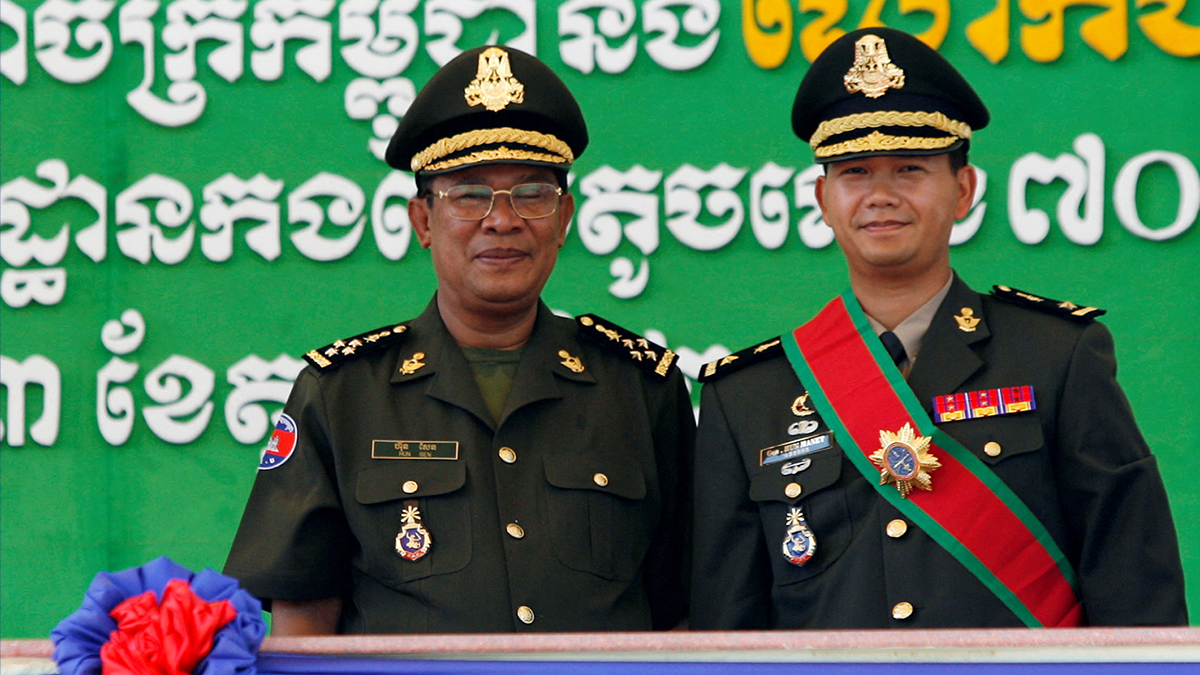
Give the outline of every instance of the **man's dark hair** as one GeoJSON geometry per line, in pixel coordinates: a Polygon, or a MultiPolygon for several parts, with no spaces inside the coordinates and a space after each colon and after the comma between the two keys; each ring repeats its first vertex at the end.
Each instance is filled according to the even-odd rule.
{"type": "MultiPolygon", "coordinates": [[[[418,174],[415,178],[417,189],[417,198],[421,198],[431,200],[433,195],[432,191],[430,186],[437,176],[424,174],[418,174]]],[[[565,193],[568,189],[568,172],[563,169],[549,169],[553,174],[558,185],[565,193]]]]}

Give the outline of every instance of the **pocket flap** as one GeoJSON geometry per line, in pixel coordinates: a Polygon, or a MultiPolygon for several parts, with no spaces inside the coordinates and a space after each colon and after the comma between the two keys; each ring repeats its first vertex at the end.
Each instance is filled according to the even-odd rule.
{"type": "Polygon", "coordinates": [[[970,451],[989,465],[994,465],[1011,457],[1024,454],[1042,448],[1045,444],[1044,437],[1040,421],[1036,416],[1017,414],[973,419],[954,423],[958,428],[948,425],[944,429],[970,451]]]}
{"type": "Polygon", "coordinates": [[[757,502],[779,501],[794,504],[804,498],[837,482],[840,476],[842,463],[842,450],[835,445],[831,448],[792,460],[768,464],[760,466],[751,477],[749,492],[750,499],[757,502]],[[794,487],[788,488],[793,484],[799,486],[799,491],[794,487]]]}
{"type": "Polygon", "coordinates": [[[557,455],[546,458],[544,463],[547,481],[557,488],[589,490],[611,494],[627,499],[638,500],[645,497],[647,490],[645,476],[639,463],[629,459],[594,457],[571,455],[557,455]]]}
{"type": "Polygon", "coordinates": [[[358,472],[356,486],[356,497],[359,503],[372,504],[401,499],[412,499],[446,494],[462,488],[465,483],[465,461],[410,460],[373,463],[358,472]]]}

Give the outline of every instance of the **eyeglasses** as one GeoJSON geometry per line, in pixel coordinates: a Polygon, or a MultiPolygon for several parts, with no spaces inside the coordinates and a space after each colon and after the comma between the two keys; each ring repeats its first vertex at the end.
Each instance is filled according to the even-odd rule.
{"type": "Polygon", "coordinates": [[[530,183],[517,185],[507,190],[495,190],[485,185],[457,185],[448,190],[434,192],[435,196],[445,201],[450,216],[462,220],[482,220],[490,214],[497,194],[506,194],[516,215],[524,219],[535,219],[548,217],[557,211],[562,191],[560,187],[543,183],[530,183]]]}

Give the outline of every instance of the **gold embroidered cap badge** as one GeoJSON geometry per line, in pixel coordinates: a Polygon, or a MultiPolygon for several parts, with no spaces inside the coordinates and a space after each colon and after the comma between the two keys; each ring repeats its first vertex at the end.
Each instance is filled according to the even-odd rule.
{"type": "Polygon", "coordinates": [[[855,42],[855,59],[854,63],[843,79],[847,91],[851,93],[861,92],[869,98],[878,98],[892,88],[899,89],[904,86],[905,75],[902,69],[890,61],[885,40],[875,35],[867,34],[855,42]]]}
{"type": "Polygon", "coordinates": [[[476,76],[463,92],[469,106],[483,105],[487,110],[494,112],[501,111],[511,103],[522,103],[524,98],[524,86],[513,75],[508,53],[501,48],[493,47],[482,52],[479,56],[476,76]]]}

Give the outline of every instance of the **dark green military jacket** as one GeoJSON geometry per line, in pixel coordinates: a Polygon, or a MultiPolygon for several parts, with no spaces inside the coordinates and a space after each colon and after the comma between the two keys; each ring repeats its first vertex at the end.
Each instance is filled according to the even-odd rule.
{"type": "Polygon", "coordinates": [[[640,368],[628,355],[589,338],[573,321],[555,316],[541,303],[532,336],[524,349],[502,420],[493,422],[469,366],[440,319],[435,300],[418,319],[393,329],[386,345],[323,368],[311,366],[299,375],[283,413],[296,424],[295,448],[286,460],[258,473],[224,572],[262,599],[310,600],[333,596],[345,598],[339,630],[350,633],[645,630],[672,628],[686,615],[690,460],[694,437],[694,414],[678,368],[640,368]],[[413,561],[400,556],[395,548],[405,505],[416,506],[431,543],[426,553],[413,561]]]}
{"type": "MultiPolygon", "coordinates": [[[[966,568],[878,494],[837,444],[807,456],[808,462],[763,463],[760,451],[785,442],[831,433],[818,414],[796,415],[792,404],[806,392],[781,349],[774,345],[755,358],[748,349],[741,368],[732,365],[704,385],[696,457],[696,527],[691,626],[698,629],[966,627],[1021,626],[1021,621],[966,568]],[[799,506],[816,541],[815,555],[800,567],[790,563],[782,552],[789,512],[799,506]],[[801,486],[797,497],[786,494],[790,482],[801,486]]],[[[1031,384],[1038,408],[1028,412],[942,423],[939,427],[975,454],[1011,488],[1048,530],[1076,571],[1086,621],[1093,625],[1184,624],[1187,619],[1178,546],[1161,478],[1116,379],[1111,335],[1099,322],[1080,323],[976,293],[956,278],[925,336],[907,382],[931,416],[934,396],[1031,384]],[[972,332],[961,331],[953,317],[969,307],[980,321],[972,332]]]]}

